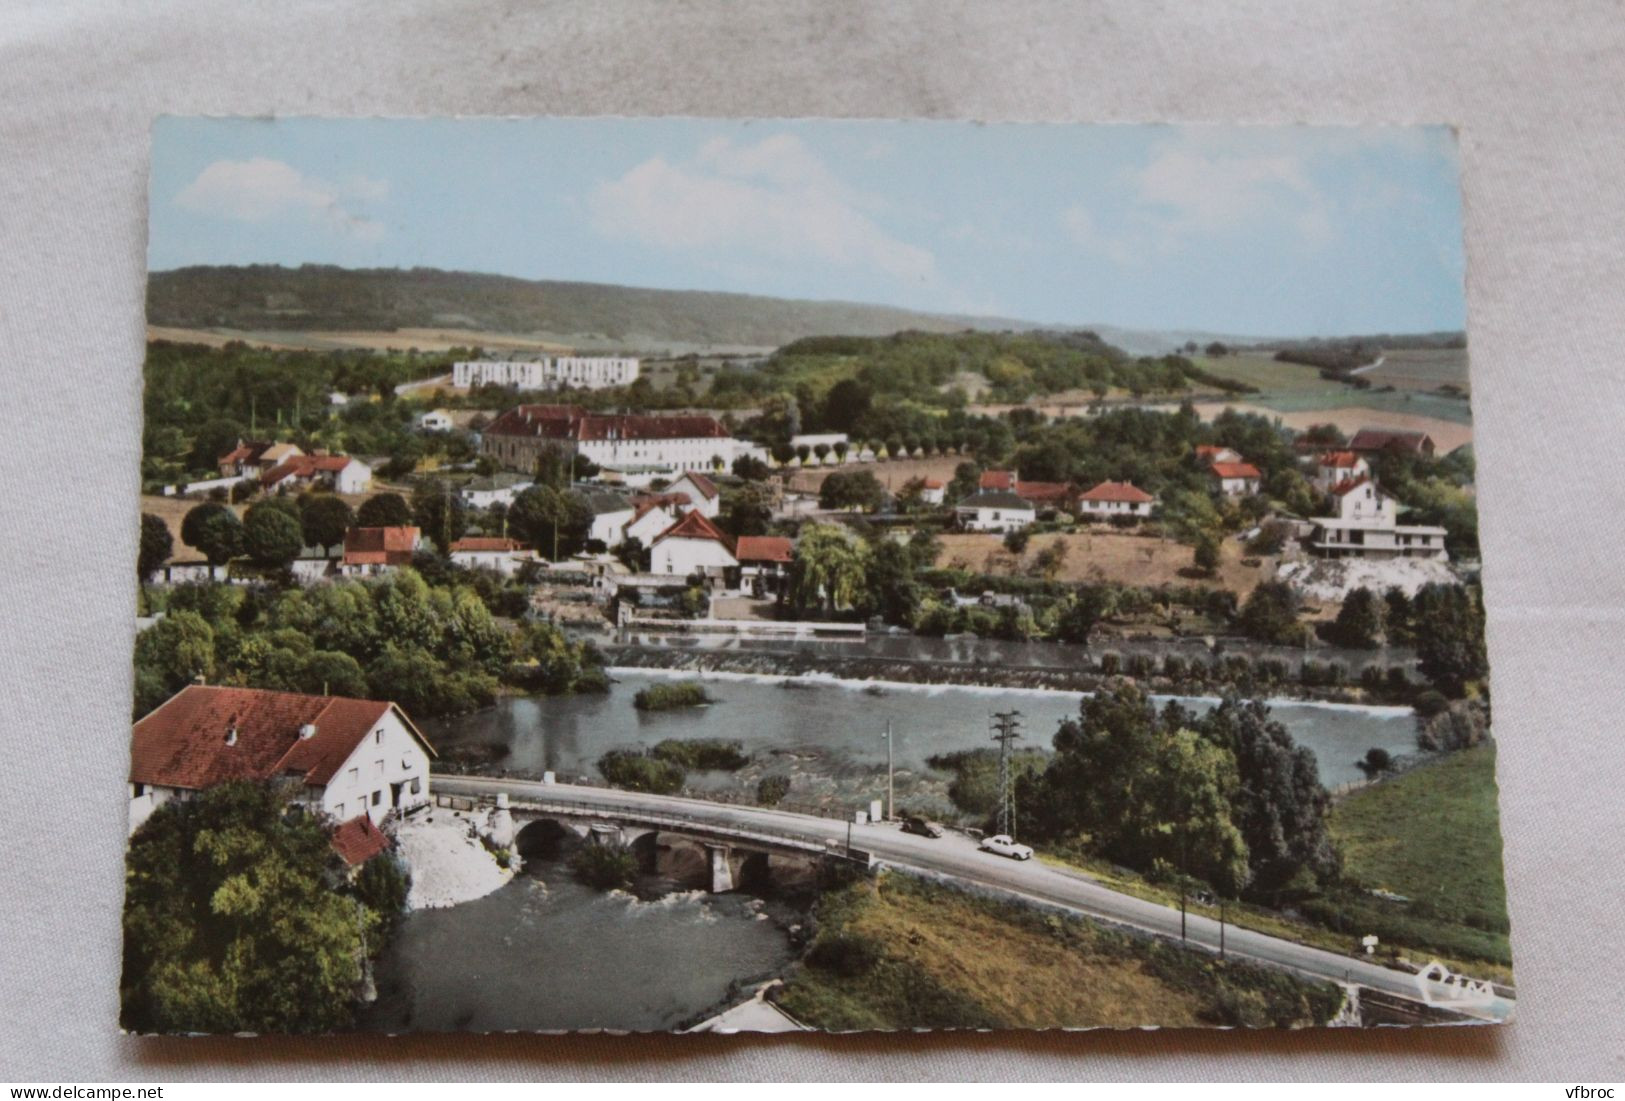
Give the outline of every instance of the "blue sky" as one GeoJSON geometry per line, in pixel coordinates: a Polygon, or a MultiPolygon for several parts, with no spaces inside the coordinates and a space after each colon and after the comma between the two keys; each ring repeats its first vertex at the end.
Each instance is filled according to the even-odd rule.
{"type": "Polygon", "coordinates": [[[657,119],[274,120],[164,118],[154,130],[149,263],[154,271],[194,264],[323,263],[354,267],[422,266],[542,278],[881,303],[942,312],[988,314],[1057,323],[1200,329],[1248,335],[1323,335],[1464,328],[1462,231],[1455,136],[1446,128],[1088,126],[901,122],[657,119]]]}

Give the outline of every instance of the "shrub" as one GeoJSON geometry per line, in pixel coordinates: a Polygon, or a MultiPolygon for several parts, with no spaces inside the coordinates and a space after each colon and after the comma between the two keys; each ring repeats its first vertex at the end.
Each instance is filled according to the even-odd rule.
{"type": "Polygon", "coordinates": [[[623,848],[607,844],[587,844],[578,849],[571,861],[572,870],[578,880],[590,886],[604,890],[627,887],[632,883],[638,869],[637,860],[632,853],[623,848]]]}
{"type": "Polygon", "coordinates": [[[1169,654],[1163,657],[1162,669],[1165,676],[1175,680],[1182,679],[1187,674],[1187,663],[1181,655],[1169,654]]]}
{"type": "Polygon", "coordinates": [[[873,941],[859,935],[842,932],[821,937],[809,952],[806,958],[809,965],[848,978],[858,977],[873,969],[883,957],[883,953],[873,941]]]}
{"type": "Polygon", "coordinates": [[[658,711],[705,705],[711,701],[700,681],[682,681],[678,682],[652,684],[638,691],[634,697],[634,707],[641,711],[658,711]]]}
{"type": "Polygon", "coordinates": [[[597,766],[601,774],[614,786],[629,790],[660,794],[672,794],[681,788],[686,777],[685,769],[671,761],[646,755],[638,751],[624,750],[612,750],[599,758],[597,766]]]}
{"type": "Polygon", "coordinates": [[[1155,670],[1155,661],[1151,655],[1143,653],[1135,653],[1129,655],[1124,663],[1127,674],[1136,678],[1145,678],[1151,676],[1155,670]]]}
{"type": "Polygon", "coordinates": [[[1413,707],[1418,717],[1422,719],[1429,719],[1443,712],[1449,706],[1448,701],[1442,693],[1430,689],[1419,694],[1413,702],[1413,707]]]}
{"type": "Polygon", "coordinates": [[[1254,663],[1254,675],[1261,679],[1276,683],[1284,682],[1288,679],[1290,672],[1287,662],[1278,658],[1262,658],[1254,663]]]}
{"type": "Polygon", "coordinates": [[[687,741],[667,738],[654,746],[651,752],[654,757],[680,766],[685,769],[735,771],[747,764],[749,759],[739,742],[716,739],[702,739],[687,741]]]}
{"type": "Polygon", "coordinates": [[[1122,663],[1121,655],[1112,651],[1102,652],[1099,661],[1099,671],[1104,675],[1116,675],[1120,672],[1122,663]]]}
{"type": "Polygon", "coordinates": [[[756,790],[756,801],[762,806],[774,806],[780,803],[789,792],[791,784],[789,777],[780,775],[764,776],[758,782],[756,790]]]}
{"type": "Polygon", "coordinates": [[[1369,776],[1375,776],[1392,768],[1392,758],[1388,751],[1380,747],[1372,747],[1367,753],[1364,759],[1359,762],[1359,767],[1369,776]]]}

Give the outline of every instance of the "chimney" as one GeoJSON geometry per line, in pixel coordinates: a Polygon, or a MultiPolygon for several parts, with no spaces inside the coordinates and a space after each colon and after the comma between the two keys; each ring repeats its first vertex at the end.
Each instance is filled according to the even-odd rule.
{"type": "Polygon", "coordinates": [[[314,737],[317,732],[317,728],[314,724],[306,723],[299,728],[299,736],[301,740],[308,740],[314,737]]]}

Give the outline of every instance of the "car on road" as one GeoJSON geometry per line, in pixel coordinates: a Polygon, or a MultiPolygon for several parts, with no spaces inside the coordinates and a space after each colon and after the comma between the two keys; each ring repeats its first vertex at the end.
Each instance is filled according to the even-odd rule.
{"type": "Polygon", "coordinates": [[[1032,847],[1016,842],[1009,835],[999,834],[984,838],[978,846],[981,850],[1018,860],[1027,860],[1033,857],[1032,847]]]}
{"type": "Polygon", "coordinates": [[[939,824],[928,820],[918,815],[911,815],[905,818],[902,828],[904,832],[934,839],[944,837],[944,828],[939,824]]]}

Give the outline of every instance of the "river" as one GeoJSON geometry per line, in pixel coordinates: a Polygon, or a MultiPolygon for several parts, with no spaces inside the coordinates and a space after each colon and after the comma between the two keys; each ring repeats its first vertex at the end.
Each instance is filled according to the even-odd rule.
{"type": "MultiPolygon", "coordinates": [[[[719,738],[738,741],[757,758],[741,775],[691,773],[688,787],[695,792],[743,790],[765,772],[786,772],[805,795],[850,797],[861,792],[854,807],[880,795],[886,761],[885,725],[893,725],[900,801],[909,788],[935,778],[938,787],[919,787],[922,796],[945,789],[947,776],[929,771],[926,761],[933,754],[989,746],[988,713],[1015,708],[1023,712],[1024,745],[1048,749],[1059,722],[1078,713],[1080,694],[1058,690],[866,682],[829,678],[615,668],[613,689],[607,695],[505,699],[485,711],[425,724],[429,739],[443,750],[487,743],[507,748],[488,770],[533,776],[552,770],[562,779],[599,779],[594,762],[609,749],[647,747],[665,738],[719,738]],[[673,678],[702,680],[714,702],[706,707],[654,713],[639,712],[632,703],[638,687],[673,678]]],[[[1373,746],[1397,755],[1416,752],[1414,722],[1410,709],[1276,701],[1271,710],[1298,742],[1315,752],[1322,782],[1330,788],[1363,777],[1356,763],[1373,746]]],[[[1192,708],[1210,707],[1212,699],[1185,699],[1192,708]]]]}
{"type": "Polygon", "coordinates": [[[524,871],[491,895],[454,907],[408,913],[375,969],[378,996],[357,1025],[364,1031],[537,1031],[606,1028],[637,1031],[681,1028],[745,999],[758,984],[782,972],[796,955],[787,927],[800,918],[784,904],[737,893],[715,896],[693,891],[670,891],[669,884],[640,881],[641,890],[659,895],[648,900],[620,891],[605,893],[575,882],[561,856],[528,857],[524,871]]]}

